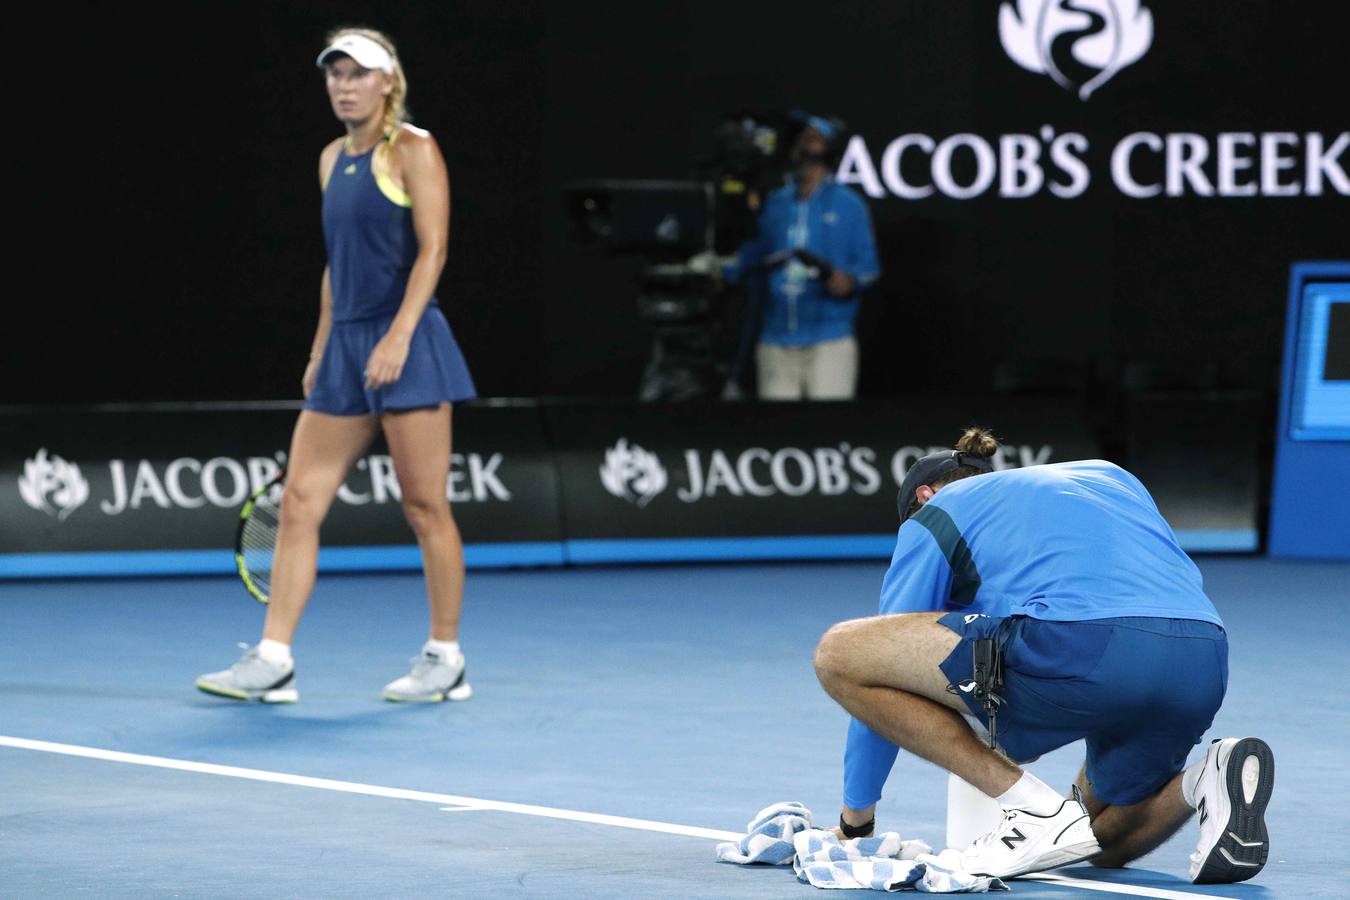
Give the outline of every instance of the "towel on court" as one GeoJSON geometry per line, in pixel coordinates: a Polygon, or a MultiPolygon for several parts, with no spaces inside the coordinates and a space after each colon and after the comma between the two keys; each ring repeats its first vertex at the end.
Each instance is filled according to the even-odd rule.
{"type": "Polygon", "coordinates": [[[796,850],[794,869],[799,880],[819,888],[834,889],[913,890],[930,893],[981,892],[1009,890],[1000,879],[972,875],[960,869],[960,852],[948,849],[934,856],[926,843],[918,840],[902,841],[896,832],[887,832],[877,837],[842,841],[831,831],[813,829],[798,833],[793,840],[796,850]]]}
{"type": "Polygon", "coordinates": [[[897,832],[887,832],[875,837],[841,840],[831,831],[812,829],[797,833],[794,837],[795,856],[793,863],[798,880],[822,888],[868,888],[878,890],[897,890],[912,886],[924,875],[924,866],[914,859],[932,848],[920,841],[902,842],[897,832]]]}
{"type": "Polygon", "coordinates": [[[755,818],[747,824],[747,834],[736,843],[726,842],[717,845],[717,860],[740,864],[755,863],[774,865],[784,865],[792,863],[795,852],[793,837],[796,833],[811,828],[811,812],[801,804],[793,801],[771,805],[760,811],[755,818]]]}
{"type": "Polygon", "coordinates": [[[915,886],[920,892],[939,893],[1003,891],[1012,890],[1000,879],[995,877],[971,875],[962,868],[960,851],[948,848],[937,854],[921,854],[917,860],[925,865],[924,878],[915,886]]]}
{"type": "Polygon", "coordinates": [[[793,865],[798,880],[820,888],[895,890],[914,890],[931,893],[980,892],[1008,889],[1000,879],[974,876],[961,870],[959,853],[950,849],[934,856],[929,845],[919,840],[903,841],[896,832],[841,841],[833,832],[812,827],[810,810],[796,802],[774,804],[760,811],[747,825],[747,834],[738,841],[717,844],[717,860],[741,864],[793,865]]]}

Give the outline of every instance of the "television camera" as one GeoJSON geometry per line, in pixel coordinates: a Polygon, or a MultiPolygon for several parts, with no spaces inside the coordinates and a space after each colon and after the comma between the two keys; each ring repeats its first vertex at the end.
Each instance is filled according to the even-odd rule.
{"type": "MultiPolygon", "coordinates": [[[[638,398],[644,401],[680,401],[720,395],[726,385],[735,383],[746,356],[748,330],[741,327],[737,299],[745,300],[744,294],[725,289],[706,260],[735,253],[743,242],[755,236],[757,214],[765,194],[783,184],[792,167],[789,150],[808,120],[804,114],[743,110],[724,115],[714,129],[712,154],[695,161],[690,178],[665,180],[587,179],[565,185],[565,201],[574,239],[582,246],[610,254],[633,256],[642,260],[637,303],[638,316],[652,327],[652,348],[639,385],[638,398]],[[690,264],[701,257],[705,265],[690,264]]],[[[843,134],[842,123],[835,123],[837,136],[843,134]]]]}

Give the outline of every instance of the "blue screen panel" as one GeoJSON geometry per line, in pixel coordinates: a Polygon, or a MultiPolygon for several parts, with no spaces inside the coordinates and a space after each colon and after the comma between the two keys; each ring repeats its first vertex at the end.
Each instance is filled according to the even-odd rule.
{"type": "Polygon", "coordinates": [[[1350,440],[1350,358],[1350,302],[1350,283],[1314,282],[1304,284],[1293,375],[1294,379],[1292,402],[1289,419],[1290,437],[1296,440],[1350,440]]]}
{"type": "Polygon", "coordinates": [[[1350,261],[1300,262],[1291,266],[1279,416],[1276,436],[1268,547],[1271,557],[1298,559],[1350,559],[1350,457],[1350,261]]]}

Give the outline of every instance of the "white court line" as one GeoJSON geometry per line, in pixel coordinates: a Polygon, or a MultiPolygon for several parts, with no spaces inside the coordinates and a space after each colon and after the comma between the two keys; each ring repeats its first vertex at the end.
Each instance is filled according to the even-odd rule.
{"type": "Polygon", "coordinates": [[[477,810],[490,810],[718,840],[739,840],[741,833],[594,813],[371,785],[260,770],[189,761],[12,737],[0,735],[0,746],[168,769],[306,787],[339,792],[434,803],[477,810]]]}
{"type": "Polygon", "coordinates": [[[1041,881],[1050,884],[1056,884],[1113,893],[1118,893],[1159,898],[1163,900],[1194,900],[1199,897],[1208,900],[1235,900],[1235,898],[1220,897],[1215,895],[1190,893],[1165,889],[1140,887],[1129,885],[1121,885],[1075,879],[1048,872],[1019,876],[1021,879],[1041,881]]]}
{"type": "MultiPolygon", "coordinates": [[[[56,754],[257,781],[292,785],[338,792],[441,804],[446,812],[495,811],[718,840],[740,840],[742,833],[594,813],[396,788],[138,754],[0,735],[0,746],[56,754]]],[[[1048,873],[1021,877],[1059,886],[1169,900],[1190,900],[1201,897],[1211,900],[1232,900],[1236,898],[1076,879],[1048,873]]]]}

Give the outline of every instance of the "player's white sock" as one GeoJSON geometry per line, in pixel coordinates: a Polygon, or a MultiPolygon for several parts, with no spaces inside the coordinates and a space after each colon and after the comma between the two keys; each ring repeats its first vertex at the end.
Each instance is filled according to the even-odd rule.
{"type": "Polygon", "coordinates": [[[262,639],[257,646],[257,651],[260,658],[273,665],[280,666],[288,666],[292,664],[291,645],[270,639],[262,639]]]}
{"type": "Polygon", "coordinates": [[[1054,815],[1064,803],[1065,798],[1048,785],[1029,772],[1024,771],[1020,779],[1010,788],[996,799],[1004,809],[1021,809],[1040,816],[1054,815]]]}
{"type": "Polygon", "coordinates": [[[1195,795],[1197,785],[1209,756],[1205,756],[1184,771],[1182,776],[1181,789],[1184,801],[1191,807],[1195,809],[1197,802],[1195,795]]]}
{"type": "Polygon", "coordinates": [[[423,648],[424,652],[434,652],[452,664],[460,656],[460,646],[458,641],[444,641],[432,639],[428,639],[423,648]]]}

